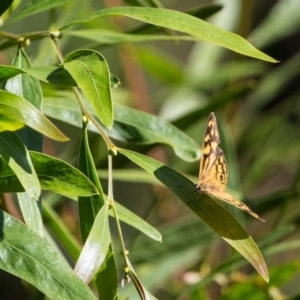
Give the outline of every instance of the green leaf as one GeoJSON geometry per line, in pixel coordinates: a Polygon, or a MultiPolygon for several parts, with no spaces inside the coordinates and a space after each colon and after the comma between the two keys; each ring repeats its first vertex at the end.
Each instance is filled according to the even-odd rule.
{"type": "MultiPolygon", "coordinates": [[[[107,135],[117,140],[127,142],[141,144],[147,144],[162,143],[171,146],[179,157],[187,161],[194,161],[200,157],[200,149],[198,144],[191,138],[168,122],[161,119],[155,116],[125,106],[114,104],[114,111],[115,119],[111,130],[110,131],[103,128],[107,135]]],[[[65,101],[61,101],[60,98],[45,98],[43,104],[43,111],[49,116],[69,123],[76,126],[81,126],[81,113],[77,105],[75,105],[75,99],[65,99],[65,101]]],[[[96,128],[90,125],[89,129],[98,132],[96,128]]]]}
{"type": "Polygon", "coordinates": [[[24,124],[15,119],[5,115],[1,114],[0,115],[0,132],[5,131],[15,131],[24,127],[24,124]]]}
{"type": "Polygon", "coordinates": [[[96,115],[107,128],[111,127],[113,120],[113,112],[110,85],[110,75],[107,63],[101,54],[92,50],[78,50],[68,55],[64,61],[64,66],[68,71],[81,89],[91,105],[96,115]]]}
{"type": "MultiPolygon", "coordinates": [[[[35,78],[27,74],[20,74],[7,80],[4,86],[4,89],[19,96],[33,104],[37,109],[41,110],[42,95],[41,88],[38,80],[35,78]]],[[[40,202],[36,202],[28,193],[18,193],[18,202],[25,222],[28,226],[42,237],[43,237],[44,229],[40,211],[40,202]]],[[[37,151],[42,151],[43,145],[43,136],[39,133],[29,127],[25,127],[17,132],[27,148],[27,149],[37,151]]],[[[17,54],[13,60],[12,65],[19,68],[26,68],[31,66],[31,62],[22,48],[18,48],[17,54]]],[[[40,186],[38,182],[38,187],[40,190],[40,186]]]]}
{"type": "Polygon", "coordinates": [[[94,164],[93,158],[89,148],[88,136],[87,131],[87,126],[86,122],[83,122],[82,131],[82,135],[79,154],[78,169],[90,179],[98,190],[98,194],[88,197],[78,197],[78,211],[80,222],[80,229],[82,241],[85,242],[90,231],[92,227],[96,216],[98,212],[105,203],[103,191],[97,174],[96,168],[94,164]]]}
{"type": "Polygon", "coordinates": [[[83,300],[96,300],[94,295],[87,285],[78,278],[68,264],[47,242],[26,226],[6,213],[0,210],[1,237],[0,246],[0,268],[5,271],[18,277],[28,282],[44,293],[49,299],[66,300],[83,300]]]}
{"type": "Polygon", "coordinates": [[[40,209],[41,201],[38,201],[38,202],[27,193],[19,193],[17,194],[18,200],[18,202],[25,222],[29,228],[36,232],[39,236],[44,237],[44,232],[43,221],[41,215],[40,209]]]}
{"type": "MultiPolygon", "coordinates": [[[[0,65],[0,81],[4,81],[17,75],[26,73],[30,75],[35,78],[45,82],[60,85],[73,86],[77,86],[77,84],[67,70],[62,67],[51,66],[47,66],[29,67],[23,69],[15,67],[3,65],[0,65]]],[[[115,87],[120,85],[120,80],[114,75],[110,73],[111,87],[115,87]]]]}
{"type": "Polygon", "coordinates": [[[24,71],[19,68],[11,66],[4,65],[0,65],[0,81],[3,81],[13,77],[20,74],[25,73],[25,71],[24,71]]]}
{"type": "MultiPolygon", "coordinates": [[[[135,228],[149,237],[156,241],[162,242],[162,237],[159,231],[152,226],[144,220],[120,204],[116,202],[115,203],[115,204],[119,219],[123,222],[135,228]]],[[[110,215],[113,216],[113,212],[110,212],[110,215]]]]}
{"type": "MultiPolygon", "coordinates": [[[[7,91],[17,95],[20,97],[25,99],[35,106],[36,108],[40,109],[42,100],[42,93],[40,85],[37,79],[27,74],[20,74],[12,78],[11,78],[5,82],[4,89],[7,91]]],[[[13,58],[12,66],[19,69],[20,72],[22,68],[31,68],[31,62],[22,48],[17,50],[17,55],[13,58]]],[[[13,69],[14,71],[17,69],[13,69]]]]}
{"type": "Polygon", "coordinates": [[[174,41],[175,38],[177,40],[194,41],[198,39],[196,37],[188,36],[176,36],[176,37],[168,35],[161,35],[139,34],[133,34],[118,32],[112,30],[104,29],[85,29],[83,30],[75,30],[73,31],[69,30],[63,31],[64,34],[81,38],[87,39],[103,44],[110,44],[131,43],[151,41],[168,40],[174,41]]]}
{"type": "Polygon", "coordinates": [[[79,256],[81,248],[81,244],[78,241],[74,236],[70,230],[53,208],[49,205],[47,199],[43,199],[42,212],[43,220],[46,227],[50,229],[52,233],[59,242],[64,248],[73,261],[77,260],[79,256]]]}
{"type": "Polygon", "coordinates": [[[177,156],[186,160],[187,161],[194,161],[200,157],[200,152],[199,145],[182,131],[160,118],[131,108],[119,105],[116,105],[115,112],[115,120],[111,136],[116,139],[126,142],[145,144],[161,143],[166,144],[172,147],[177,156]]]}
{"type": "Polygon", "coordinates": [[[57,7],[61,6],[69,2],[67,1],[69,0],[32,0],[22,7],[14,17],[10,18],[7,24],[10,24],[17,21],[18,20],[25,18],[31,15],[57,7]]]}
{"type": "Polygon", "coordinates": [[[18,181],[21,187],[27,192],[29,196],[36,200],[38,200],[41,192],[41,188],[38,177],[35,170],[34,166],[28,152],[25,146],[21,141],[19,137],[13,132],[7,131],[0,133],[0,151],[2,162],[5,166],[1,168],[3,172],[5,167],[10,169],[12,174],[18,181]]]}
{"type": "MultiPolygon", "coordinates": [[[[41,110],[42,97],[42,93],[41,88],[39,81],[35,78],[27,74],[20,74],[6,81],[4,88],[6,90],[17,95],[22,98],[25,99],[35,106],[37,109],[41,110]]],[[[43,138],[41,134],[35,131],[29,127],[25,127],[25,128],[19,131],[18,133],[24,143],[29,150],[38,151],[42,152],[43,142],[43,138]]],[[[19,48],[17,54],[12,63],[13,66],[19,68],[26,68],[31,67],[31,62],[22,48],[19,48]]]]}
{"type": "Polygon", "coordinates": [[[105,259],[100,268],[96,276],[95,281],[97,285],[98,291],[99,294],[102,299],[106,299],[117,300],[118,298],[118,283],[117,272],[114,258],[113,253],[111,246],[110,246],[105,259]]]}
{"type": "Polygon", "coordinates": [[[268,271],[264,260],[257,246],[249,235],[238,222],[222,205],[203,194],[200,200],[198,195],[194,190],[194,184],[185,177],[164,165],[150,158],[132,151],[121,149],[119,147],[118,151],[129,158],[132,161],[150,173],[158,179],[171,190],[184,202],[208,225],[228,243],[250,262],[264,280],[268,281],[268,271]]]}
{"type": "MultiPolygon", "coordinates": [[[[47,155],[35,152],[30,152],[30,156],[39,179],[42,189],[49,190],[69,197],[78,196],[90,196],[96,194],[97,190],[91,181],[78,170],[65,162],[47,155]]],[[[3,158],[0,161],[0,193],[13,192],[20,192],[24,191],[19,181],[10,168],[5,164],[3,158]]]]}
{"type": "MultiPolygon", "coordinates": [[[[80,222],[80,231],[83,242],[85,243],[91,231],[97,214],[105,202],[104,196],[93,159],[89,146],[87,127],[87,122],[82,121],[82,135],[79,156],[78,168],[82,172],[92,181],[97,188],[99,194],[89,197],[78,197],[78,211],[80,222]]],[[[110,246],[103,262],[95,278],[95,283],[97,284],[98,294],[104,299],[117,299],[117,288],[118,284],[115,261],[111,246],[110,246]]]]}
{"type": "Polygon", "coordinates": [[[93,277],[97,272],[104,261],[111,242],[110,237],[109,225],[108,220],[108,204],[104,204],[96,216],[95,221],[87,239],[81,252],[78,260],[75,266],[74,271],[84,283],[89,283],[93,277]]]}
{"type": "MultiPolygon", "coordinates": [[[[8,92],[0,90],[0,114],[7,115],[19,122],[21,122],[50,138],[59,141],[66,141],[69,139],[54,125],[37,109],[31,104],[27,101],[18,96],[8,92]]],[[[0,128],[0,132],[6,129],[4,128],[0,128]]]]}
{"type": "Polygon", "coordinates": [[[69,73],[66,69],[62,67],[50,66],[42,66],[38,67],[34,67],[21,70],[40,80],[49,83],[68,86],[72,86],[76,87],[78,85],[77,84],[69,73]]]}
{"type": "Polygon", "coordinates": [[[204,21],[180,12],[166,9],[156,8],[132,7],[113,7],[94,12],[87,15],[61,28],[62,29],[74,24],[86,22],[102,17],[111,15],[113,16],[117,15],[124,16],[139,20],[148,23],[188,34],[202,40],[208,41],[232,50],[239,53],[252,57],[270,62],[277,62],[276,60],[265,54],[257,49],[244,39],[236,34],[223,30],[204,21]]]}
{"type": "MultiPolygon", "coordinates": [[[[137,169],[128,169],[123,168],[121,169],[115,169],[113,172],[113,177],[114,181],[120,181],[134,183],[132,182],[139,183],[146,183],[151,184],[162,185],[160,181],[159,181],[148,173],[143,170],[137,169]]],[[[108,176],[108,171],[103,169],[99,170],[98,168],[97,173],[100,179],[104,179],[107,180],[108,176]]]]}
{"type": "MultiPolygon", "coordinates": [[[[218,4],[210,4],[208,5],[201,5],[198,7],[193,8],[184,12],[185,13],[189,15],[191,15],[200,19],[204,20],[213,15],[219,11],[223,8],[223,6],[218,4]]],[[[135,33],[145,33],[147,34],[156,32],[160,32],[164,29],[150,24],[144,24],[142,25],[137,27],[126,32],[135,33]]],[[[136,6],[134,5],[130,4],[132,6],[136,6]]],[[[143,5],[139,5],[137,6],[141,6],[143,5]]]]}

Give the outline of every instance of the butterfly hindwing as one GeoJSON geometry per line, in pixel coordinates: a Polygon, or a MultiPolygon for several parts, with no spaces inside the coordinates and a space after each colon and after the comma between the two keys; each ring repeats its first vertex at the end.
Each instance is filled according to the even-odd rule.
{"type": "Polygon", "coordinates": [[[201,191],[216,197],[221,200],[225,201],[230,204],[238,208],[263,221],[262,219],[247,206],[242,202],[236,199],[232,196],[225,192],[228,176],[228,171],[224,154],[222,150],[218,145],[220,141],[216,118],[214,113],[210,113],[208,120],[202,145],[202,151],[200,165],[199,176],[199,180],[196,185],[195,190],[201,191]]]}
{"type": "Polygon", "coordinates": [[[232,196],[229,194],[225,192],[213,192],[210,194],[222,200],[227,202],[227,203],[236,207],[248,213],[254,217],[264,222],[264,220],[262,219],[247,206],[247,205],[240,201],[236,199],[232,196]]]}

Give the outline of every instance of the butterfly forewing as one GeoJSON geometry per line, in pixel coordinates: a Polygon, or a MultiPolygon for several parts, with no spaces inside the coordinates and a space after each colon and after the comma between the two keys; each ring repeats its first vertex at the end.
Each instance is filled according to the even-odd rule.
{"type": "Polygon", "coordinates": [[[216,118],[214,113],[210,113],[207,123],[202,145],[202,151],[200,165],[199,176],[199,180],[196,185],[195,189],[211,195],[216,197],[236,207],[245,211],[255,217],[263,221],[258,215],[253,212],[250,208],[240,201],[236,199],[229,194],[225,192],[228,176],[228,171],[224,154],[222,150],[218,145],[220,141],[216,118]]]}
{"type": "Polygon", "coordinates": [[[214,113],[210,113],[207,123],[205,133],[202,144],[202,151],[200,163],[199,176],[199,180],[204,177],[206,173],[210,170],[214,163],[217,158],[216,148],[217,150],[218,146],[219,142],[220,144],[219,134],[216,121],[216,117],[215,117],[214,113]]]}
{"type": "Polygon", "coordinates": [[[221,191],[225,190],[228,176],[226,163],[224,155],[222,150],[217,146],[220,142],[219,134],[215,115],[212,112],[209,116],[202,145],[202,154],[200,164],[199,177],[199,181],[198,185],[204,191],[214,190],[221,191]]]}

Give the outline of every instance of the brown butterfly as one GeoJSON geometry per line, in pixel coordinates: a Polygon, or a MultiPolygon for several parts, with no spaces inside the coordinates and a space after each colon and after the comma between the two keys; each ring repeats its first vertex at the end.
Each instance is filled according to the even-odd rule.
{"type": "Polygon", "coordinates": [[[199,177],[199,181],[195,186],[195,190],[203,192],[216,197],[248,213],[258,219],[263,220],[247,206],[242,202],[236,199],[232,196],[225,192],[228,176],[228,172],[226,163],[223,151],[218,145],[220,141],[216,118],[212,111],[209,116],[202,145],[202,151],[200,164],[199,177]]]}

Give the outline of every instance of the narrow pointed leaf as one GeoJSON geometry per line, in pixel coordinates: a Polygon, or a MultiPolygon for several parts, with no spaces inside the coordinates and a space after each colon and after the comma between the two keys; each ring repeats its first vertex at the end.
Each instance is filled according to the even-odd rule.
{"type": "Polygon", "coordinates": [[[108,204],[104,204],[101,209],[96,216],[95,221],[88,237],[85,243],[75,267],[74,272],[80,277],[84,283],[89,283],[94,276],[97,272],[101,265],[104,261],[110,244],[110,236],[108,218],[108,204]]]}
{"type": "Polygon", "coordinates": [[[16,67],[4,65],[0,65],[0,81],[3,81],[13,77],[19,74],[26,73],[20,69],[16,67]]]}
{"type": "MultiPolygon", "coordinates": [[[[40,182],[42,189],[49,190],[68,197],[89,196],[96,194],[97,190],[91,181],[77,169],[63,161],[47,155],[35,152],[30,152],[30,156],[40,182]]],[[[23,192],[24,190],[20,182],[12,171],[4,161],[3,158],[0,158],[0,193],[11,192],[23,192]]]]}
{"type": "MultiPolygon", "coordinates": [[[[42,97],[42,93],[41,88],[39,81],[35,78],[27,74],[21,74],[9,79],[5,82],[4,89],[28,101],[32,104],[38,109],[41,110],[42,97]]],[[[18,134],[29,150],[37,151],[42,152],[43,140],[43,136],[39,133],[29,127],[26,127],[19,131],[18,130],[18,134]]],[[[20,69],[25,68],[31,68],[31,62],[22,48],[19,48],[17,54],[12,63],[12,66],[20,69]]]]}
{"type": "MultiPolygon", "coordinates": [[[[42,95],[40,84],[37,79],[27,74],[21,74],[9,79],[5,82],[4,89],[19,96],[24,99],[26,99],[39,110],[41,109],[42,95]]],[[[41,202],[36,202],[32,196],[27,193],[18,193],[17,195],[19,204],[25,223],[33,230],[42,237],[44,232],[43,222],[41,217],[40,208],[41,202]]],[[[27,149],[42,152],[43,142],[43,136],[36,131],[26,126],[17,132],[17,133],[27,148],[27,149]]],[[[15,57],[12,62],[12,66],[19,68],[26,68],[31,67],[31,62],[22,48],[19,48],[15,57]]],[[[40,185],[38,181],[38,187],[40,191],[40,185]]]]}
{"type": "MultiPolygon", "coordinates": [[[[37,79],[45,82],[60,85],[73,86],[77,86],[77,84],[67,70],[62,67],[52,66],[47,66],[27,67],[23,69],[18,68],[12,66],[0,65],[0,81],[6,80],[20,74],[28,74],[37,79]]],[[[120,80],[114,75],[110,73],[110,78],[111,82],[110,83],[111,87],[115,87],[120,85],[120,80]]]]}
{"type": "MultiPolygon", "coordinates": [[[[184,13],[198,18],[204,20],[221,10],[223,7],[222,5],[214,4],[209,4],[207,5],[201,5],[198,7],[193,8],[190,10],[185,11],[184,13]]],[[[131,33],[147,33],[145,34],[160,32],[164,29],[150,24],[144,24],[142,25],[137,27],[132,30],[128,31],[131,33]]],[[[136,6],[131,4],[130,4],[132,6],[136,6]]],[[[137,6],[141,6],[143,5],[139,5],[137,6]]]]}
{"type": "Polygon", "coordinates": [[[8,23],[10,24],[24,18],[37,13],[44,11],[49,10],[56,7],[61,6],[69,2],[67,1],[69,0],[34,0],[29,2],[24,6],[22,8],[14,17],[10,18],[8,23]]]}
{"type": "Polygon", "coordinates": [[[1,237],[0,246],[0,268],[5,271],[18,277],[30,283],[46,295],[49,299],[64,300],[96,300],[96,299],[89,287],[78,278],[65,260],[43,239],[25,225],[4,212],[0,210],[1,237]]]}
{"type": "MultiPolygon", "coordinates": [[[[87,122],[82,121],[82,135],[79,156],[78,168],[82,172],[91,180],[96,187],[99,194],[89,197],[78,197],[78,211],[80,222],[80,229],[82,241],[85,243],[92,229],[97,214],[105,202],[103,191],[99,180],[94,162],[89,146],[87,127],[87,122]]],[[[106,256],[102,264],[95,277],[95,281],[100,297],[104,299],[117,299],[117,286],[118,288],[117,274],[114,256],[111,245],[106,254],[106,256]]]]}
{"type": "MultiPolygon", "coordinates": [[[[174,41],[174,36],[164,35],[137,34],[133,34],[118,32],[112,30],[104,29],[84,29],[84,30],[64,31],[64,34],[77,37],[91,40],[99,43],[106,44],[132,43],[137,42],[155,41],[164,40],[174,41]]],[[[176,36],[176,40],[194,41],[198,38],[190,36],[176,36]]]]}
{"type": "MultiPolygon", "coordinates": [[[[20,74],[11,78],[5,82],[4,89],[7,91],[17,95],[20,97],[25,99],[35,106],[38,110],[41,108],[42,96],[41,88],[38,80],[30,75],[20,73],[20,74]]],[[[22,48],[18,50],[17,54],[14,58],[12,62],[12,67],[17,68],[20,70],[23,68],[31,68],[31,62],[22,48]]]]}
{"type": "Polygon", "coordinates": [[[62,67],[50,66],[35,67],[17,68],[16,66],[12,66],[0,65],[0,81],[3,81],[13,77],[20,74],[28,74],[42,81],[49,83],[62,85],[73,86],[78,86],[74,80],[68,72],[67,70],[62,67]]]}
{"type": "MultiPolygon", "coordinates": [[[[27,101],[16,95],[2,90],[0,90],[0,115],[7,115],[19,122],[21,122],[50,138],[59,141],[67,141],[68,139],[65,135],[43,115],[40,111],[27,101]]],[[[5,130],[1,128],[0,131],[5,130]]]]}
{"type": "Polygon", "coordinates": [[[28,194],[28,195],[36,200],[39,198],[41,190],[39,180],[31,160],[29,153],[24,145],[21,141],[19,137],[13,132],[6,131],[1,133],[0,134],[0,153],[2,156],[3,162],[11,171],[13,175],[15,175],[21,186],[28,194]]]}
{"type": "MultiPolygon", "coordinates": [[[[114,107],[114,120],[112,128],[110,131],[103,128],[107,135],[115,139],[120,141],[141,144],[146,144],[163,143],[172,147],[178,156],[187,161],[194,161],[199,158],[200,154],[199,145],[192,139],[180,130],[166,121],[153,115],[149,114],[124,106],[115,104],[114,107]]],[[[49,116],[79,127],[81,126],[81,113],[75,102],[77,100],[68,98],[62,101],[58,98],[45,98],[43,104],[43,111],[49,116]]],[[[89,130],[98,131],[95,127],[89,125],[89,130]]]]}
{"type": "Polygon", "coordinates": [[[54,209],[48,204],[47,199],[43,199],[42,212],[43,219],[44,223],[51,231],[55,237],[64,248],[64,249],[68,254],[73,261],[77,260],[79,256],[81,248],[81,245],[78,240],[73,234],[54,209]]]}
{"type": "Polygon", "coordinates": [[[15,131],[24,127],[24,124],[15,119],[10,117],[3,114],[0,114],[0,132],[5,131],[15,131]]]}
{"type": "Polygon", "coordinates": [[[63,27],[64,28],[77,23],[87,22],[105,16],[116,16],[116,15],[129,17],[137,20],[188,34],[202,40],[208,41],[245,55],[270,62],[276,62],[276,60],[265,54],[257,49],[244,39],[236,34],[223,30],[211,24],[192,16],[180,12],[167,9],[138,7],[113,7],[91,13],[63,27]]]}
{"type": "Polygon", "coordinates": [[[189,180],[187,178],[161,163],[150,158],[132,151],[122,149],[118,149],[119,152],[126,156],[132,161],[150,173],[154,176],[170,189],[184,202],[208,225],[228,243],[233,247],[252,264],[259,274],[268,282],[268,270],[262,255],[257,246],[249,235],[234,217],[221,205],[217,202],[211,199],[206,195],[198,195],[194,190],[194,184],[189,180]]]}
{"type": "Polygon", "coordinates": [[[161,143],[166,144],[172,147],[176,155],[188,161],[194,161],[200,157],[200,150],[198,144],[179,129],[175,127],[168,122],[158,117],[127,107],[119,105],[115,109],[115,121],[111,135],[114,138],[128,142],[134,142],[144,144],[161,143]]]}
{"type": "Polygon", "coordinates": [[[36,232],[39,236],[43,237],[44,235],[44,230],[43,221],[41,215],[40,207],[41,203],[41,198],[39,199],[40,201],[35,201],[35,199],[30,197],[28,193],[18,193],[17,195],[20,208],[25,222],[29,228],[36,232]]]}
{"type": "Polygon", "coordinates": [[[113,120],[113,113],[110,86],[110,75],[107,63],[101,54],[92,50],[79,50],[70,54],[65,58],[64,67],[66,68],[83,92],[91,105],[96,115],[99,119],[107,128],[111,127],[113,120]]]}
{"type": "Polygon", "coordinates": [[[87,126],[86,122],[83,122],[82,130],[82,134],[80,148],[78,165],[78,169],[90,179],[98,190],[98,194],[88,197],[78,197],[78,211],[80,223],[80,228],[81,236],[83,243],[85,242],[87,237],[89,234],[94,222],[96,216],[98,212],[105,203],[103,192],[96,170],[93,159],[89,147],[87,130],[87,126]]]}
{"type": "Polygon", "coordinates": [[[102,299],[106,299],[117,300],[118,298],[118,282],[116,266],[114,257],[113,252],[111,246],[110,246],[107,253],[106,257],[99,270],[96,276],[95,281],[97,285],[98,291],[99,294],[102,299]]]}

